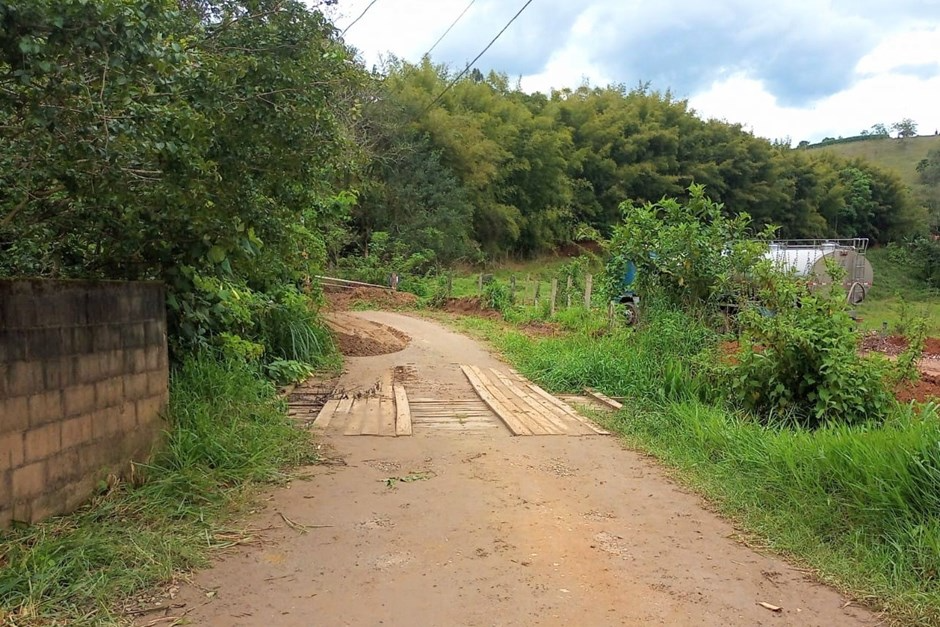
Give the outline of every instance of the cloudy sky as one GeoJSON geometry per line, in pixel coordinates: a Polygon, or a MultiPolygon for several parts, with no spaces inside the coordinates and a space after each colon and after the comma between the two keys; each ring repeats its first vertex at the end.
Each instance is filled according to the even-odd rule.
{"type": "MultiPolygon", "coordinates": [[[[547,92],[553,88],[620,83],[632,87],[643,81],[688,100],[700,116],[741,123],[756,134],[773,139],[818,140],[827,136],[851,136],[879,121],[887,125],[907,117],[916,120],[921,135],[940,129],[940,0],[541,0],[535,0],[476,66],[485,72],[492,68],[522,80],[523,90],[547,92]]],[[[348,31],[346,40],[359,49],[370,67],[388,53],[413,61],[420,59],[468,4],[470,0],[377,0],[365,16],[348,31]]],[[[524,4],[524,0],[476,0],[463,18],[434,50],[432,59],[462,69],[524,4]]],[[[340,30],[353,21],[372,0],[339,0],[333,19],[340,30]]]]}

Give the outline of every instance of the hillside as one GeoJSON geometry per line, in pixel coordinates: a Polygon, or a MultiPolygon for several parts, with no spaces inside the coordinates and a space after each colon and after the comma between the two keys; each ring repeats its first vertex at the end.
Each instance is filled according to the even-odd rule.
{"type": "Polygon", "coordinates": [[[901,140],[890,138],[874,138],[866,140],[831,144],[808,148],[808,150],[827,150],[847,159],[862,158],[876,165],[895,172],[909,185],[918,185],[916,169],[917,163],[926,157],[928,152],[933,149],[940,149],[940,135],[927,135],[901,140]]]}

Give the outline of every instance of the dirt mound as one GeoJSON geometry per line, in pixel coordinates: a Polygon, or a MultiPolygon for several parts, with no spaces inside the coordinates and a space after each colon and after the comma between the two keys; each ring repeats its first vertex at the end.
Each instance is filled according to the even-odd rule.
{"type": "Polygon", "coordinates": [[[414,306],[419,301],[416,295],[407,292],[395,291],[376,288],[362,287],[325,292],[325,296],[331,310],[337,311],[348,310],[358,304],[366,303],[378,309],[396,309],[414,306]]]}
{"type": "MultiPolygon", "coordinates": [[[[863,336],[860,345],[861,350],[865,352],[878,352],[890,356],[894,356],[898,355],[906,349],[908,345],[907,339],[902,336],[895,335],[885,336],[875,331],[872,331],[863,336]]],[[[925,358],[940,358],[940,338],[932,337],[928,337],[925,342],[924,355],[925,358]]]]}
{"type": "Polygon", "coordinates": [[[502,318],[501,314],[497,311],[485,307],[481,298],[477,297],[461,297],[459,298],[449,298],[442,309],[447,312],[467,315],[471,314],[476,316],[489,318],[500,319],[502,318]]]}
{"type": "Polygon", "coordinates": [[[915,383],[903,384],[897,387],[895,391],[895,395],[899,401],[906,403],[913,401],[924,402],[931,400],[940,402],[940,376],[936,376],[929,374],[922,374],[921,379],[915,383]]]}
{"type": "Polygon", "coordinates": [[[362,357],[382,355],[393,353],[403,350],[408,344],[411,338],[400,330],[343,313],[332,313],[325,316],[327,323],[334,333],[339,350],[346,357],[362,357]]]}

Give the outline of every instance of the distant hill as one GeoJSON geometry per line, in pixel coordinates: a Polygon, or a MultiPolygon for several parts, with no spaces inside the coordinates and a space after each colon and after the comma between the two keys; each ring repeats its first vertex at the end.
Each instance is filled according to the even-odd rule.
{"type": "Polygon", "coordinates": [[[930,150],[940,148],[940,135],[911,137],[903,140],[892,138],[867,138],[863,139],[853,138],[849,141],[808,146],[805,150],[826,150],[847,158],[862,158],[882,168],[896,172],[907,183],[913,186],[918,185],[916,167],[919,161],[925,158],[930,150]]]}

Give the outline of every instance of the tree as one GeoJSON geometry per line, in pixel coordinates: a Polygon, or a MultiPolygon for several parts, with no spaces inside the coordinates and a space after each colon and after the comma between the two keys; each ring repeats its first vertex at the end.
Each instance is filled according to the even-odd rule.
{"type": "Polygon", "coordinates": [[[877,123],[873,124],[868,134],[872,136],[883,137],[888,137],[889,135],[888,131],[886,127],[883,123],[877,123]]]}
{"type": "Polygon", "coordinates": [[[891,128],[897,133],[899,139],[903,139],[905,138],[917,136],[917,125],[911,118],[904,118],[904,119],[893,124],[891,128]]]}

